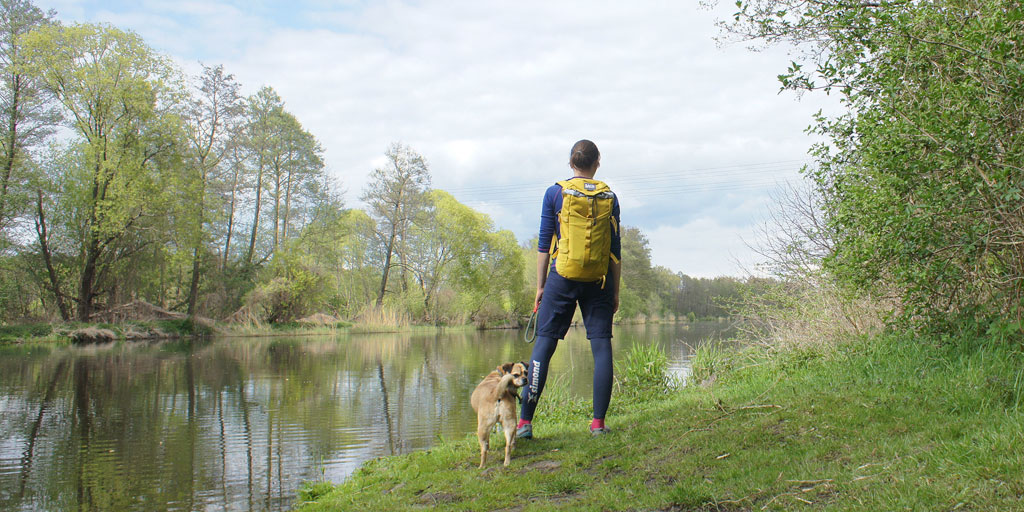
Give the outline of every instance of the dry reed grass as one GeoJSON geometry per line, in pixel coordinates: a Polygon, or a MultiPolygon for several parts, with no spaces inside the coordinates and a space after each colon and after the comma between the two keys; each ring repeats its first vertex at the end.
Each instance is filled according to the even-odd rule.
{"type": "Polygon", "coordinates": [[[395,307],[386,305],[379,306],[371,305],[365,308],[357,315],[355,324],[353,331],[362,331],[385,332],[392,330],[399,330],[409,327],[412,323],[412,319],[409,313],[395,307]]]}
{"type": "Polygon", "coordinates": [[[734,317],[739,320],[738,327],[743,340],[780,350],[816,347],[880,332],[884,325],[884,315],[892,310],[892,306],[883,300],[862,296],[854,297],[848,296],[832,284],[804,282],[776,282],[760,293],[749,295],[734,305],[734,317]]]}

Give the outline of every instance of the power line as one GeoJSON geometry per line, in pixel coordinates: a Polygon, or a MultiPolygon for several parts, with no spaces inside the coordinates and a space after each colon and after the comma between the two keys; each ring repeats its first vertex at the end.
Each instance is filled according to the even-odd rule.
{"type": "MultiPolygon", "coordinates": [[[[622,178],[621,183],[617,183],[616,191],[620,192],[653,186],[657,186],[661,183],[690,183],[708,178],[732,182],[749,178],[760,178],[777,176],[781,174],[795,174],[799,171],[791,166],[785,167],[780,167],[766,169],[744,170],[728,173],[709,174],[688,174],[684,175],[676,174],[662,176],[644,175],[622,178]]],[[[476,187],[465,187],[458,189],[444,189],[456,196],[476,194],[505,193],[518,193],[525,191],[531,194],[544,190],[553,184],[554,180],[541,182],[521,183],[513,185],[496,185],[476,187]]]]}
{"type": "MultiPolygon", "coordinates": [[[[747,176],[758,175],[769,172],[788,171],[793,169],[793,164],[799,162],[806,162],[805,159],[766,162],[713,167],[695,168],[685,170],[650,173],[641,172],[631,173],[629,177],[623,177],[623,180],[631,183],[669,180],[690,179],[710,176],[723,177],[727,176],[734,179],[747,176]]],[[[472,185],[468,186],[444,188],[453,195],[474,194],[480,194],[494,192],[507,192],[513,185],[472,185]]],[[[543,181],[522,182],[514,185],[519,190],[528,189],[538,189],[542,190],[553,184],[555,180],[545,180],[543,181]]]]}
{"type": "MultiPolygon", "coordinates": [[[[628,181],[626,186],[613,188],[620,197],[642,197],[680,192],[701,191],[710,191],[722,189],[740,189],[774,185],[781,181],[788,181],[797,177],[796,170],[790,168],[790,172],[771,175],[758,174],[754,175],[747,173],[721,177],[715,180],[695,183],[691,180],[675,179],[664,181],[644,183],[635,183],[633,179],[628,181]]],[[[495,204],[540,202],[540,189],[532,189],[520,187],[515,189],[503,188],[500,194],[491,192],[477,192],[470,194],[458,194],[457,196],[461,201],[469,203],[490,203],[495,204]]]]}
{"type": "MultiPolygon", "coordinates": [[[[705,185],[695,186],[664,187],[655,189],[648,189],[627,194],[625,196],[634,199],[638,199],[668,195],[689,196],[704,194],[714,192],[730,192],[769,187],[777,185],[782,181],[787,180],[772,179],[747,182],[743,183],[719,182],[705,185]]],[[[525,197],[521,196],[507,196],[503,198],[487,199],[480,199],[465,201],[468,205],[481,204],[504,206],[528,205],[533,204],[539,206],[542,199],[535,197],[525,197]]]]}
{"type": "MultiPolygon", "coordinates": [[[[630,188],[616,191],[621,197],[635,198],[680,193],[699,193],[712,191],[749,189],[775,185],[781,181],[787,181],[778,177],[771,177],[767,179],[746,181],[738,183],[733,181],[720,181],[698,184],[688,184],[684,183],[671,186],[630,188]]],[[[535,203],[540,204],[541,198],[536,194],[528,191],[484,198],[469,199],[468,202],[499,204],[508,203],[535,203]]]]}

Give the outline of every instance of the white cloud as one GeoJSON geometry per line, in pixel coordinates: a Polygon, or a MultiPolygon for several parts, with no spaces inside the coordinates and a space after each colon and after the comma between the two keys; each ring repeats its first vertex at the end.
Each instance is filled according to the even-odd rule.
{"type": "Polygon", "coordinates": [[[652,254],[652,264],[666,267],[693,277],[701,277],[708,278],[729,275],[733,276],[746,275],[760,260],[745,244],[744,240],[751,240],[755,234],[751,227],[739,227],[722,225],[714,218],[701,218],[680,226],[663,226],[647,232],[652,254]]]}

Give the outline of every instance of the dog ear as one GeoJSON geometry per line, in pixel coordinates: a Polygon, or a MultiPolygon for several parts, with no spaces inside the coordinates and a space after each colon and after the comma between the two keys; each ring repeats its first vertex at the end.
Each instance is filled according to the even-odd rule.
{"type": "Polygon", "coordinates": [[[499,371],[502,375],[503,375],[511,372],[513,368],[513,363],[505,363],[497,367],[499,371]]]}

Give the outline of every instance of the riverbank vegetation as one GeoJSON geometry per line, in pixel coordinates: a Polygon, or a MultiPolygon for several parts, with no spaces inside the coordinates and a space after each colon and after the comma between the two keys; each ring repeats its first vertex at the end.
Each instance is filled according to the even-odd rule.
{"type": "MultiPolygon", "coordinates": [[[[0,224],[0,323],[101,321],[104,311],[141,299],[166,310],[238,324],[290,323],[315,314],[328,315],[339,321],[392,328],[411,324],[517,326],[532,309],[536,241],[522,243],[449,193],[432,188],[428,159],[403,143],[391,144],[361,194],[362,208],[345,206],[340,192],[344,184],[333,179],[319,141],[288,108],[285,99],[269,85],[247,94],[229,69],[205,64],[195,76],[184,72],[136,35],[105,24],[62,23],[27,0],[0,0],[0,224]]],[[[620,321],[720,317],[727,314],[712,297],[737,294],[745,282],[733,278],[697,279],[652,265],[646,237],[638,228],[625,227],[620,321]]]]}
{"type": "MultiPolygon", "coordinates": [[[[40,323],[0,326],[0,344],[43,343],[66,343],[70,342],[90,344],[123,341],[163,340],[211,336],[216,331],[212,324],[194,321],[188,318],[181,319],[139,320],[116,323],[40,323]]],[[[322,332],[307,326],[294,326],[294,330],[305,332],[322,332]]],[[[246,335],[244,331],[238,330],[232,333],[238,335],[246,335]]],[[[266,329],[261,333],[266,334],[266,329]]]]}

